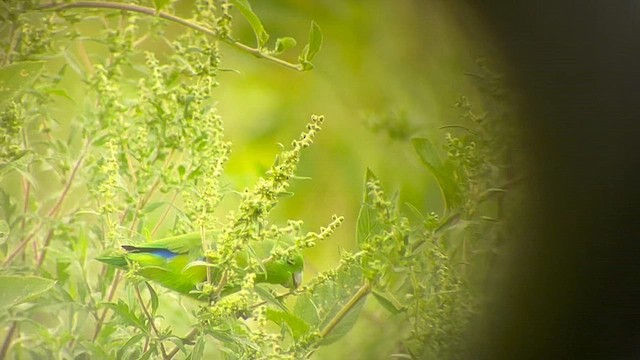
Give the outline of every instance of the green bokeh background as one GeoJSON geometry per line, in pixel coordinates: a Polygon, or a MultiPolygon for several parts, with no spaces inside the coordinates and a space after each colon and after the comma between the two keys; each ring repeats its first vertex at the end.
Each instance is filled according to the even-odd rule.
{"type": "MultiPolygon", "coordinates": [[[[271,44],[277,37],[292,36],[298,40],[298,46],[282,56],[293,62],[306,41],[310,20],[317,21],[325,35],[322,50],[314,60],[315,70],[299,73],[221,45],[224,66],[239,71],[222,73],[215,95],[233,150],[226,171],[232,188],[241,189],[252,184],[271,164],[279,149],[277,142],[286,144],[298,135],[311,114],[325,114],[325,124],[315,143],[303,156],[298,175],[312,178],[294,182],[291,189],[296,196],[283,200],[272,214],[274,219],[302,218],[310,231],[329,223],[331,214],[343,215],[346,221],[331,239],[308,251],[305,278],[337,264],[341,249],[355,251],[355,224],[362,195],[362,187],[367,166],[376,173],[389,193],[398,192],[400,204],[410,203],[424,214],[431,211],[442,214],[443,202],[435,180],[420,162],[408,140],[413,136],[426,136],[437,142],[442,141],[447,130],[440,129],[442,125],[461,124],[455,102],[463,95],[482,110],[482,97],[477,91],[471,74],[478,71],[477,61],[484,58],[495,64],[500,61],[498,52],[471,9],[461,3],[445,1],[255,1],[251,4],[271,36],[271,44]],[[393,139],[385,132],[374,132],[365,124],[370,117],[406,119],[409,130],[403,139],[393,139]]],[[[335,344],[319,350],[316,359],[340,358],[359,359],[384,358],[399,350],[398,333],[406,325],[396,322],[371,298],[353,331],[335,344]]],[[[236,17],[233,24],[235,35],[248,44],[253,42],[253,33],[243,18],[236,17]]],[[[403,210],[410,218],[416,215],[403,205],[403,210]]]]}
{"type": "MultiPolygon", "coordinates": [[[[311,20],[318,22],[324,36],[323,47],[314,60],[315,70],[301,73],[220,44],[223,71],[219,76],[220,86],[214,90],[213,96],[224,122],[227,138],[233,145],[224,180],[227,190],[240,190],[252,186],[273,162],[280,149],[279,143],[287,145],[303,131],[312,114],[325,115],[325,123],[313,146],[304,152],[297,175],[311,179],[294,181],[290,189],[296,196],[283,199],[271,215],[275,223],[283,223],[288,219],[304,219],[306,231],[316,231],[330,222],[332,214],[344,216],[345,222],[330,239],[307,251],[305,273],[307,281],[319,272],[337,266],[341,251],[357,251],[355,243],[355,224],[361,202],[365,172],[368,167],[379,177],[388,193],[397,192],[402,209],[410,219],[419,217],[405,204],[409,203],[423,214],[433,211],[442,215],[443,201],[435,179],[420,162],[409,141],[412,136],[423,136],[442,144],[446,131],[440,126],[462,123],[454,104],[464,94],[482,113],[482,96],[474,85],[474,77],[467,75],[478,71],[477,60],[483,58],[495,64],[501,63],[499,53],[472,10],[462,2],[437,0],[306,1],[302,0],[256,1],[250,2],[271,37],[270,46],[278,37],[291,36],[298,40],[298,45],[281,56],[294,63],[306,41],[311,20]],[[373,118],[386,118],[402,125],[400,135],[392,139],[386,131],[374,132],[366,121],[373,118]]],[[[405,325],[392,318],[371,297],[353,331],[333,345],[319,349],[316,359],[365,359],[388,358],[391,353],[400,352],[399,335],[405,325]]],[[[177,334],[187,333],[192,322],[190,312],[170,301],[162,301],[160,310],[177,334]]],[[[254,46],[254,35],[244,19],[234,11],[233,29],[235,38],[254,46]]],[[[77,105],[62,98],[53,110],[62,118],[73,119],[77,105]]],[[[70,72],[65,81],[72,98],[81,99],[83,88],[74,74],[70,72]]],[[[229,191],[218,210],[220,219],[237,204],[237,196],[229,191]]],[[[174,294],[168,294],[161,299],[173,299],[191,310],[195,304],[174,294]]],[[[157,42],[143,45],[161,57],[168,50],[157,42]]],[[[190,1],[177,2],[176,15],[187,14],[190,1]]],[[[170,23],[167,29],[168,38],[186,29],[170,23]]],[[[59,184],[46,184],[46,174],[40,174],[43,193],[50,186],[58,188],[59,184]]],[[[86,48],[90,55],[95,45],[87,43],[86,48]]],[[[79,26],[91,32],[91,23],[79,26]]],[[[68,128],[69,124],[61,123],[58,130],[68,128]]]]}

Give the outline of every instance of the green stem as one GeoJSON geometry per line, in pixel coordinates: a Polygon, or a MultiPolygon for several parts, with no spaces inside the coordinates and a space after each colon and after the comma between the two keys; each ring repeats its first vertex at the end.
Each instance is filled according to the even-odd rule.
{"type": "Polygon", "coordinates": [[[303,66],[300,64],[294,64],[270,55],[261,51],[261,49],[251,47],[226,36],[222,36],[213,30],[182,18],[163,12],[158,11],[155,9],[131,4],[108,2],[79,1],[71,3],[51,3],[40,6],[38,10],[53,10],[57,11],[75,8],[91,8],[114,9],[124,11],[135,12],[153,16],[157,16],[166,20],[174,22],[205,34],[215,37],[228,44],[240,50],[253,55],[256,57],[268,60],[288,68],[299,71],[303,71],[303,66]]]}
{"type": "MultiPolygon", "coordinates": [[[[184,338],[185,340],[189,341],[193,339],[194,337],[198,335],[199,331],[197,328],[193,328],[184,338]]],[[[167,355],[165,360],[169,360],[178,353],[179,349],[180,350],[178,346],[175,346],[167,355]]]]}
{"type": "MultiPolygon", "coordinates": [[[[63,191],[51,210],[47,213],[46,217],[53,218],[57,217],[60,209],[63,203],[66,198],[77,173],[92,142],[92,140],[88,139],[79,158],[76,162],[63,191]]],[[[6,257],[2,265],[3,267],[7,267],[16,257],[22,253],[31,239],[45,226],[43,221],[39,226],[26,237],[10,255],[6,257]]]]}
{"type": "Polygon", "coordinates": [[[359,289],[345,305],[331,320],[328,325],[324,327],[320,333],[321,338],[324,338],[331,333],[331,332],[346,316],[362,299],[370,293],[371,289],[371,285],[369,281],[365,279],[365,282],[359,289]]]}
{"type": "Polygon", "coordinates": [[[0,360],[4,360],[5,359],[8,352],[8,350],[11,344],[11,341],[16,330],[17,330],[18,322],[14,321],[11,326],[0,349],[0,360]]]}
{"type": "MultiPolygon", "coordinates": [[[[102,326],[106,318],[107,313],[108,309],[105,308],[97,322],[93,337],[91,338],[94,343],[102,330],[102,326]]],[[[121,278],[121,274],[119,271],[115,276],[110,289],[109,294],[107,298],[107,302],[110,302],[115,294],[118,285],[121,278]]]]}
{"type": "Polygon", "coordinates": [[[160,338],[160,333],[155,325],[154,320],[145,305],[140,292],[138,286],[134,286],[135,291],[139,304],[148,320],[152,329],[158,338],[159,344],[161,351],[163,359],[167,359],[167,354],[163,344],[160,338]]]}

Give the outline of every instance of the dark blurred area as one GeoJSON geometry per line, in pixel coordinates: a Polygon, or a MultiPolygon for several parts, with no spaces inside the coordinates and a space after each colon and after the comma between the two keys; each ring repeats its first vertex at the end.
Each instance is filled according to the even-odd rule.
{"type": "Polygon", "coordinates": [[[636,1],[538,1],[534,2],[478,1],[470,2],[493,34],[511,68],[509,75],[513,88],[519,89],[524,146],[529,164],[525,186],[528,192],[529,208],[518,215],[517,234],[503,262],[495,268],[486,318],[480,327],[481,338],[471,359],[640,359],[640,211],[640,80],[638,69],[640,58],[640,3],[636,1]]]}

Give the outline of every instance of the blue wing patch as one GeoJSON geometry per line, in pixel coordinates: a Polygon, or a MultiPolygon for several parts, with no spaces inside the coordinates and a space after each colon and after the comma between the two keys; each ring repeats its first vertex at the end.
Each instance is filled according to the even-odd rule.
{"type": "Polygon", "coordinates": [[[152,254],[166,259],[170,259],[180,254],[167,249],[161,248],[139,247],[128,245],[124,245],[121,247],[127,251],[127,252],[132,253],[145,253],[152,254]]]}

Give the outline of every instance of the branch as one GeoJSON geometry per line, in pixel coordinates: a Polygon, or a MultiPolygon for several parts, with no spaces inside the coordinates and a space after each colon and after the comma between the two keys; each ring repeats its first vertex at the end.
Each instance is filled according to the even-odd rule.
{"type": "Polygon", "coordinates": [[[361,300],[370,293],[371,289],[371,285],[369,281],[365,279],[365,282],[360,288],[345,305],[331,320],[328,325],[324,327],[320,333],[321,338],[325,338],[344,318],[352,309],[361,300]]]}
{"type": "MultiPolygon", "coordinates": [[[[188,341],[193,340],[194,337],[198,335],[199,331],[197,328],[194,328],[183,338],[188,341]]],[[[176,346],[166,355],[166,360],[169,360],[173,358],[173,356],[179,352],[180,348],[176,346]]]]}
{"type": "Polygon", "coordinates": [[[294,64],[268,54],[263,52],[258,48],[254,48],[228,37],[221,35],[216,31],[185,19],[163,12],[158,11],[152,8],[131,4],[108,2],[80,1],[72,3],[51,3],[40,6],[37,10],[51,10],[58,11],[75,8],[113,9],[117,10],[141,13],[146,15],[157,16],[164,19],[184,26],[197,31],[216,38],[238,49],[253,55],[256,57],[271,61],[288,68],[299,71],[304,71],[302,64],[294,64]]]}
{"type": "Polygon", "coordinates": [[[158,338],[160,347],[162,354],[163,359],[167,359],[167,354],[161,339],[160,338],[160,333],[154,323],[154,319],[148,311],[145,305],[138,287],[136,284],[134,287],[137,298],[141,307],[149,322],[152,329],[158,338]]]}

